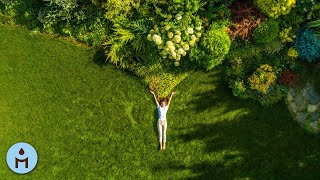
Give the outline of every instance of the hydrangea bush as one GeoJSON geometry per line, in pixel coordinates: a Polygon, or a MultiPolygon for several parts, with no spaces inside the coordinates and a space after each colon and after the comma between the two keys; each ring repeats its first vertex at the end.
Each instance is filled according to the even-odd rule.
{"type": "Polygon", "coordinates": [[[181,12],[175,15],[168,15],[167,18],[158,25],[154,25],[153,30],[152,28],[147,36],[147,39],[155,44],[159,50],[160,56],[164,59],[168,58],[172,60],[175,66],[179,66],[180,62],[184,56],[186,56],[189,51],[193,47],[198,43],[200,38],[202,34],[203,27],[201,25],[201,21],[199,17],[191,15],[192,14],[187,12],[185,13],[181,12]]]}

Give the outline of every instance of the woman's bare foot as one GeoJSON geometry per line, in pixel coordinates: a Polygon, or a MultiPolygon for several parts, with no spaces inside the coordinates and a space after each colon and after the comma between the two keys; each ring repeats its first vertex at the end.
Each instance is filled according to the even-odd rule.
{"type": "Polygon", "coordinates": [[[161,142],[160,145],[160,150],[163,150],[163,146],[161,142]]]}
{"type": "Polygon", "coordinates": [[[163,150],[165,150],[165,143],[163,143],[163,150]]]}

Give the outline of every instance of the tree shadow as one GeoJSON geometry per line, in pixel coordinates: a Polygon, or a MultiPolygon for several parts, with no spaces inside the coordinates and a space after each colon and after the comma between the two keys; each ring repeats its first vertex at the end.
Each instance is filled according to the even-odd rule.
{"type": "Polygon", "coordinates": [[[259,104],[252,101],[241,100],[233,96],[231,91],[227,86],[225,82],[221,80],[219,73],[211,73],[206,76],[201,75],[195,75],[185,83],[193,89],[182,95],[194,94],[196,92],[194,97],[192,96],[186,106],[177,112],[180,116],[184,114],[190,114],[190,111],[197,115],[206,119],[197,122],[186,124],[176,128],[176,131],[185,133],[178,133],[174,136],[172,136],[172,140],[180,143],[183,142],[188,147],[192,146],[196,147],[197,142],[201,142],[201,153],[201,157],[192,157],[193,153],[190,149],[186,150],[186,156],[190,156],[192,160],[184,163],[183,159],[162,161],[153,168],[158,171],[188,171],[195,175],[188,179],[227,179],[242,178],[265,179],[287,179],[291,178],[308,179],[313,179],[320,176],[320,137],[309,133],[299,126],[292,118],[284,101],[269,107],[262,108],[259,104]],[[213,116],[224,118],[217,121],[205,122],[213,116]],[[205,111],[211,112],[205,116],[200,115],[205,111]],[[237,112],[229,116],[225,114],[233,111],[237,112]],[[190,86],[194,81],[198,81],[196,85],[190,86]],[[209,89],[211,83],[214,89],[209,89]],[[207,88],[200,87],[202,85],[207,88]],[[219,108],[218,112],[215,108],[219,108]]]}
{"type": "MultiPolygon", "coordinates": [[[[203,153],[209,156],[223,156],[219,159],[205,160],[196,162],[188,166],[180,163],[168,162],[164,165],[162,164],[156,169],[163,167],[171,168],[178,171],[187,169],[199,175],[189,179],[208,179],[217,178],[221,179],[238,178],[269,178],[284,179],[293,178],[312,179],[320,176],[320,171],[318,170],[320,166],[320,137],[310,134],[302,129],[298,124],[291,120],[289,113],[276,114],[278,113],[270,114],[270,109],[262,110],[238,116],[229,121],[228,119],[211,124],[207,123],[200,123],[193,125],[195,128],[186,134],[182,134],[177,137],[187,143],[200,140],[205,143],[203,153]],[[270,116],[266,122],[266,116],[270,116]]],[[[284,104],[280,103],[273,108],[283,108],[284,104]]]]}
{"type": "Polygon", "coordinates": [[[108,62],[106,61],[106,57],[105,52],[103,48],[100,48],[96,50],[95,53],[92,58],[93,58],[93,62],[99,66],[101,67],[105,66],[108,62]]]}

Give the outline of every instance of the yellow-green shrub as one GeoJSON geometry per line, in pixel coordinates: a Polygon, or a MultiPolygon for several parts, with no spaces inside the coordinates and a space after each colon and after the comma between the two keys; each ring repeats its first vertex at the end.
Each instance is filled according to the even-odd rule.
{"type": "Polygon", "coordinates": [[[289,42],[293,42],[296,37],[291,31],[292,29],[292,27],[288,27],[290,28],[286,28],[282,30],[279,34],[280,37],[283,43],[289,42]]]}
{"type": "Polygon", "coordinates": [[[295,8],[296,2],[296,0],[254,0],[255,5],[259,8],[262,12],[270,17],[274,18],[278,18],[280,15],[284,15],[289,14],[289,13],[294,6],[295,8]]]}
{"type": "Polygon", "coordinates": [[[272,67],[271,66],[267,64],[262,64],[248,79],[248,81],[252,89],[257,90],[265,94],[267,91],[270,85],[274,83],[276,79],[276,75],[273,71],[272,67]]]}
{"type": "Polygon", "coordinates": [[[287,53],[289,57],[296,58],[298,58],[299,55],[297,50],[295,48],[291,47],[288,51],[288,53],[287,53]]]}

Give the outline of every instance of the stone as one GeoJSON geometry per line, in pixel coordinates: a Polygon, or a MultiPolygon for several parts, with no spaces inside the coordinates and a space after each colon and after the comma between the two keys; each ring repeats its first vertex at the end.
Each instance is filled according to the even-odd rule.
{"type": "Polygon", "coordinates": [[[320,101],[320,97],[319,96],[315,91],[313,87],[311,87],[307,89],[307,97],[306,95],[307,100],[311,102],[311,104],[316,104],[320,101]]]}
{"type": "Polygon", "coordinates": [[[290,102],[289,104],[289,108],[292,112],[296,113],[298,109],[298,108],[294,102],[290,102]]]}
{"type": "Polygon", "coordinates": [[[317,105],[315,105],[309,104],[308,107],[308,112],[315,112],[317,109],[317,105]]]}
{"type": "Polygon", "coordinates": [[[306,119],[308,115],[307,113],[300,112],[296,114],[296,118],[298,122],[303,123],[306,119]]]}
{"type": "Polygon", "coordinates": [[[289,92],[287,95],[287,99],[289,102],[293,101],[293,98],[291,94],[289,92]]]}
{"type": "Polygon", "coordinates": [[[316,131],[318,131],[318,121],[313,121],[315,122],[311,122],[310,125],[312,128],[313,129],[316,131]]]}
{"type": "Polygon", "coordinates": [[[298,108],[298,111],[302,111],[306,108],[307,102],[304,97],[300,94],[295,97],[295,102],[298,108]]]}
{"type": "Polygon", "coordinates": [[[296,91],[294,89],[290,88],[289,91],[289,92],[292,96],[293,97],[297,96],[296,95],[296,91]]]}
{"type": "Polygon", "coordinates": [[[311,114],[311,121],[317,121],[320,116],[320,113],[319,112],[315,112],[311,114]]]}

